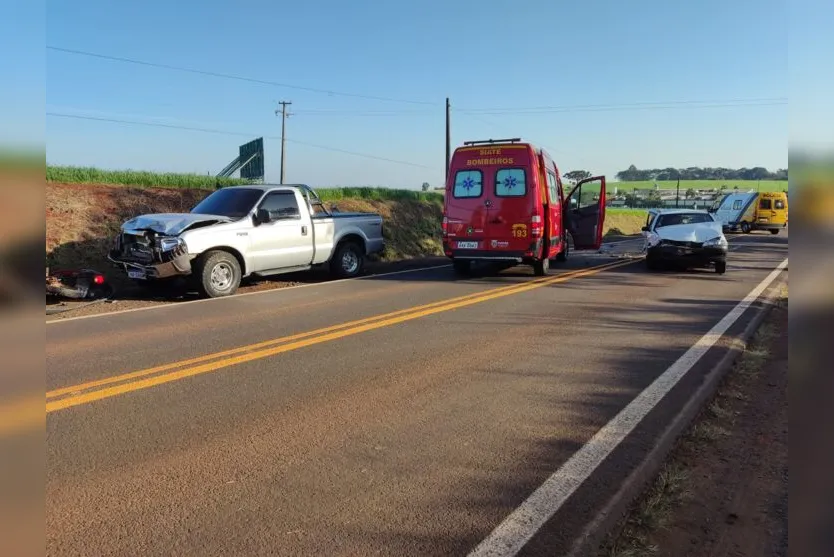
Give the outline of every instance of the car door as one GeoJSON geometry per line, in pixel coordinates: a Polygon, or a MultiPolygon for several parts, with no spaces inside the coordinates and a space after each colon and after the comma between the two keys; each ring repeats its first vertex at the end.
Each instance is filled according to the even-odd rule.
{"type": "Polygon", "coordinates": [[[486,221],[491,203],[491,196],[484,186],[484,171],[479,168],[469,168],[455,170],[446,198],[445,217],[447,225],[448,236],[453,250],[475,250],[486,248],[482,245],[485,238],[486,221]]]}
{"type": "Polygon", "coordinates": [[[566,198],[564,212],[567,222],[568,229],[572,236],[575,249],[599,249],[602,243],[606,204],[606,184],[604,175],[581,180],[571,191],[566,198]]]}
{"type": "Polygon", "coordinates": [[[758,204],[756,216],[756,222],[761,225],[766,225],[771,224],[772,220],[776,213],[773,209],[773,200],[768,197],[760,197],[758,204]]]}
{"type": "Polygon", "coordinates": [[[257,272],[310,265],[314,253],[309,212],[300,210],[300,202],[298,194],[292,190],[271,191],[260,201],[255,214],[269,214],[268,222],[259,222],[250,232],[250,246],[252,250],[253,271],[257,272]]]}
{"type": "Polygon", "coordinates": [[[552,163],[547,165],[545,171],[547,188],[549,228],[549,232],[548,236],[550,240],[550,256],[554,256],[558,252],[563,232],[561,227],[562,219],[562,193],[557,172],[555,167],[552,163]]]}
{"type": "Polygon", "coordinates": [[[778,196],[773,201],[773,214],[772,223],[783,225],[787,223],[788,219],[787,196],[778,196]]]}
{"type": "Polygon", "coordinates": [[[494,251],[507,251],[518,253],[529,250],[533,235],[531,218],[537,194],[531,166],[516,166],[514,167],[497,167],[492,170],[492,182],[493,204],[489,209],[486,234],[490,241],[489,248],[494,251]]]}

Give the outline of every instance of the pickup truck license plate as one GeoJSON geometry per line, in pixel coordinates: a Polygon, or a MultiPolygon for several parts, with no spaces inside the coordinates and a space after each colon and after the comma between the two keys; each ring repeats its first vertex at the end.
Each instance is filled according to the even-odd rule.
{"type": "Polygon", "coordinates": [[[146,279],[146,274],[144,270],[134,269],[128,269],[127,273],[129,278],[134,279],[146,279]]]}
{"type": "Polygon", "coordinates": [[[478,242],[476,241],[459,241],[456,246],[460,249],[477,249],[478,247],[478,242]]]}

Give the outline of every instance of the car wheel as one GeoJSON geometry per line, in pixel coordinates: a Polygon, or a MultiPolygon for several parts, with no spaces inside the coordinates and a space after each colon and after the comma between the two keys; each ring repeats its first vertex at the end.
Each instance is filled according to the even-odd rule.
{"type": "Polygon", "coordinates": [[[537,276],[547,276],[549,269],[549,260],[546,256],[542,259],[533,263],[534,274],[537,276]]]}
{"type": "Polygon", "coordinates": [[[751,227],[749,223],[745,221],[746,222],[742,222],[740,226],[742,233],[747,234],[751,232],[751,227]]]}
{"type": "Polygon", "coordinates": [[[195,263],[194,269],[198,284],[198,289],[203,296],[214,298],[232,295],[237,291],[241,280],[241,270],[240,265],[236,257],[230,253],[220,250],[212,250],[199,257],[195,263]]]}
{"type": "Polygon", "coordinates": [[[655,271],[659,270],[661,266],[659,260],[655,257],[650,254],[645,257],[645,262],[647,269],[651,271],[655,271]]]}
{"type": "Polygon", "coordinates": [[[346,242],[338,247],[331,263],[331,271],[338,277],[343,279],[356,277],[361,273],[364,263],[364,253],[361,247],[355,242],[346,242]]]}
{"type": "Polygon", "coordinates": [[[719,261],[715,263],[715,270],[717,274],[724,274],[726,271],[726,262],[724,261],[719,261]]]}
{"type": "Polygon", "coordinates": [[[564,239],[564,246],[561,252],[555,257],[558,262],[563,262],[567,261],[570,254],[570,246],[572,238],[569,232],[565,232],[564,239]]]}

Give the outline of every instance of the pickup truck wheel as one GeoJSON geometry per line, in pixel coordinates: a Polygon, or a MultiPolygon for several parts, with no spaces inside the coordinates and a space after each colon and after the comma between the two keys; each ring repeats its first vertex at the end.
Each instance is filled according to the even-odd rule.
{"type": "Polygon", "coordinates": [[[724,274],[726,271],[726,262],[724,261],[719,261],[715,263],[715,270],[717,274],[724,274]]]}
{"type": "Polygon", "coordinates": [[[352,278],[357,276],[361,273],[364,263],[364,253],[361,247],[354,242],[346,242],[338,247],[331,263],[331,272],[340,278],[352,278]]]}
{"type": "Polygon", "coordinates": [[[198,258],[194,265],[195,277],[198,282],[197,286],[201,294],[213,298],[232,295],[237,291],[241,280],[241,271],[239,263],[233,255],[225,251],[215,250],[210,251],[198,258]]]}
{"type": "Polygon", "coordinates": [[[770,232],[771,234],[775,235],[779,234],[779,229],[771,229],[770,232]]]}
{"type": "Polygon", "coordinates": [[[751,232],[751,228],[750,223],[749,223],[745,221],[741,223],[740,228],[742,233],[747,234],[751,232]]]}

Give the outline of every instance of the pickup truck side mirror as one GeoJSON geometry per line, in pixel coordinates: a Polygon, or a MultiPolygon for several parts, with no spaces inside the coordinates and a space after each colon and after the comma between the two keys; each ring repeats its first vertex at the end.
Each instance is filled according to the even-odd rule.
{"type": "Polygon", "coordinates": [[[258,209],[255,215],[255,224],[258,225],[270,222],[271,218],[270,212],[266,209],[258,209]]]}

